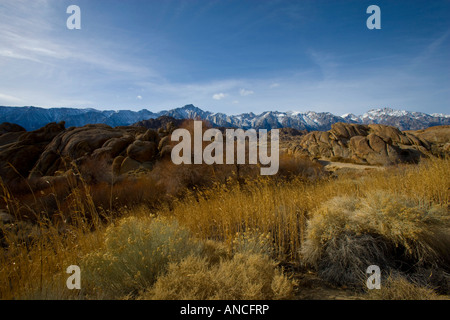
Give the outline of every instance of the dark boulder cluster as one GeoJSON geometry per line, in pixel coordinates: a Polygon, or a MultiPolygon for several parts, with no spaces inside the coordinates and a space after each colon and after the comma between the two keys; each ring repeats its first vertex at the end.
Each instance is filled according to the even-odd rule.
{"type": "Polygon", "coordinates": [[[30,132],[23,131],[17,126],[5,123],[1,124],[1,131],[3,132],[0,136],[0,175],[3,181],[10,181],[22,177],[27,177],[41,157],[49,144],[60,134],[65,130],[64,125],[64,121],[60,123],[51,123],[40,129],[30,132]]]}
{"type": "MultiPolygon", "coordinates": [[[[170,153],[169,138],[170,131],[163,129],[157,131],[138,126],[120,127],[113,128],[104,124],[88,125],[81,127],[75,127],[65,128],[65,122],[51,123],[40,129],[28,132],[19,126],[7,123],[0,124],[0,176],[6,182],[22,178],[38,178],[62,174],[71,169],[74,164],[80,166],[87,162],[100,163],[105,163],[112,168],[115,174],[121,174],[140,169],[150,169],[157,160],[164,154],[170,153]],[[166,151],[161,153],[162,148],[166,151]]],[[[98,170],[104,170],[100,166],[98,170]]]]}

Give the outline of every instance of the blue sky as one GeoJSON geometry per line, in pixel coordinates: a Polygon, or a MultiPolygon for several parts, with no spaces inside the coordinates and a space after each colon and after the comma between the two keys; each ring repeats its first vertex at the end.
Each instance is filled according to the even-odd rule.
{"type": "Polygon", "coordinates": [[[432,113],[450,113],[450,18],[450,1],[350,0],[329,1],[315,0],[216,0],[0,0],[0,105],[15,106],[31,105],[45,107],[81,107],[103,109],[158,110],[175,108],[191,103],[205,110],[233,114],[271,110],[286,111],[327,111],[337,114],[350,113],[361,114],[372,108],[387,107],[432,113]],[[73,3],[81,8],[81,30],[66,29],[67,7],[73,3]],[[381,30],[368,30],[366,8],[373,3],[381,8],[381,30]]]}

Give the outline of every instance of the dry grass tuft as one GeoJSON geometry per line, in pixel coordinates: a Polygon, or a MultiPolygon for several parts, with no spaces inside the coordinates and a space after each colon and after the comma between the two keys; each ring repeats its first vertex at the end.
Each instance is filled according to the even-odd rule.
{"type": "Polygon", "coordinates": [[[112,297],[120,297],[132,295],[151,286],[156,280],[159,275],[165,272],[169,263],[179,261],[189,255],[201,253],[202,245],[192,240],[188,231],[180,227],[176,221],[172,221],[162,218],[129,217],[123,219],[115,226],[111,226],[106,230],[104,247],[85,256],[82,263],[82,268],[85,280],[95,287],[99,288],[106,294],[112,297]]]}
{"type": "Polygon", "coordinates": [[[324,279],[342,285],[358,285],[365,276],[365,269],[371,265],[378,265],[385,271],[392,269],[407,270],[412,273],[415,268],[448,268],[450,261],[450,222],[448,211],[440,206],[419,205],[405,197],[394,196],[385,192],[375,192],[361,198],[341,197],[336,197],[325,203],[313,213],[308,225],[306,239],[302,248],[302,255],[304,262],[315,267],[324,279]]]}
{"type": "Polygon", "coordinates": [[[143,295],[142,299],[171,300],[255,300],[278,299],[289,299],[293,297],[294,283],[285,276],[282,271],[276,268],[276,263],[267,256],[260,254],[246,254],[238,253],[230,260],[223,260],[217,264],[211,264],[204,258],[191,256],[178,263],[170,264],[168,273],[158,279],[153,288],[143,295]]]}
{"type": "Polygon", "coordinates": [[[420,286],[412,283],[403,277],[399,276],[389,276],[384,283],[382,283],[381,289],[376,289],[368,291],[368,298],[374,300],[437,300],[442,299],[432,289],[420,286]]]}

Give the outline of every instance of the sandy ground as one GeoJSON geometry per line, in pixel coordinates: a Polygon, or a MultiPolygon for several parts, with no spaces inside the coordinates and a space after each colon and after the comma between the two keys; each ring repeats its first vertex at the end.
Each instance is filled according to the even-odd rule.
{"type": "Polygon", "coordinates": [[[365,170],[369,170],[373,169],[378,170],[383,170],[386,168],[382,166],[366,165],[362,165],[350,163],[338,162],[334,162],[327,160],[322,159],[318,161],[324,166],[326,170],[331,171],[335,171],[339,169],[347,168],[348,169],[365,170]]]}
{"type": "Polygon", "coordinates": [[[301,300],[366,300],[367,296],[363,292],[359,293],[352,290],[348,288],[339,288],[331,285],[325,281],[321,279],[314,273],[309,272],[307,273],[299,274],[295,277],[298,282],[298,287],[296,291],[296,299],[301,300]]]}

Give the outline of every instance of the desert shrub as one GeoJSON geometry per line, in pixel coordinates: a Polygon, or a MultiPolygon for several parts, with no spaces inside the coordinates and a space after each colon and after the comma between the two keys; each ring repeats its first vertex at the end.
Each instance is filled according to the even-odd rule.
{"type": "Polygon", "coordinates": [[[405,278],[401,276],[394,276],[390,275],[383,283],[380,289],[369,290],[368,294],[368,298],[374,300],[436,300],[440,298],[432,289],[420,286],[416,284],[412,283],[405,278]]]}
{"type": "Polygon", "coordinates": [[[206,259],[206,261],[210,264],[217,264],[224,260],[230,259],[232,256],[232,254],[225,244],[221,242],[211,240],[207,240],[203,242],[203,244],[202,257],[206,259]]]}
{"type": "Polygon", "coordinates": [[[280,177],[286,179],[290,179],[294,177],[300,177],[312,180],[317,179],[325,175],[323,168],[318,162],[314,162],[308,158],[289,154],[285,153],[281,153],[279,160],[279,169],[276,177],[280,177]]]}
{"type": "Polygon", "coordinates": [[[293,294],[294,283],[277,268],[275,262],[265,255],[259,254],[244,254],[238,253],[232,259],[224,260],[216,264],[209,264],[206,258],[190,256],[178,263],[170,264],[168,273],[158,279],[153,288],[143,295],[143,299],[170,300],[244,300],[287,299],[292,298],[293,294]]]}
{"type": "Polygon", "coordinates": [[[360,285],[362,278],[366,277],[365,271],[368,266],[375,264],[387,272],[394,269],[411,273],[420,268],[434,268],[443,272],[448,268],[450,260],[450,222],[448,212],[445,208],[437,206],[419,206],[407,198],[393,195],[383,192],[376,192],[360,198],[336,197],[326,202],[313,213],[307,227],[306,238],[302,248],[302,257],[305,263],[314,266],[325,280],[342,285],[360,285]]]}
{"type": "Polygon", "coordinates": [[[83,262],[84,278],[92,285],[99,288],[104,292],[114,297],[118,297],[135,294],[140,290],[150,287],[156,280],[159,275],[165,272],[169,263],[180,261],[188,255],[200,253],[202,248],[200,244],[191,239],[189,232],[179,226],[176,222],[161,218],[142,218],[130,217],[121,220],[116,226],[111,226],[106,230],[104,247],[99,250],[84,257],[83,262]]]}
{"type": "Polygon", "coordinates": [[[112,184],[110,183],[99,183],[91,187],[90,189],[93,200],[97,207],[107,209],[111,212],[118,211],[125,206],[130,207],[145,205],[151,208],[155,208],[167,199],[164,188],[149,175],[143,175],[141,176],[130,176],[124,177],[112,184]]]}

